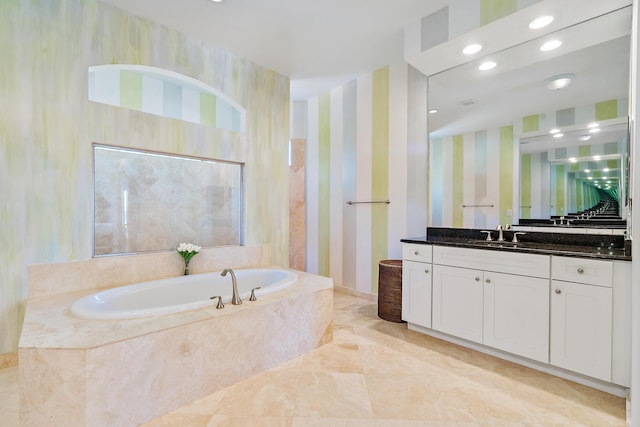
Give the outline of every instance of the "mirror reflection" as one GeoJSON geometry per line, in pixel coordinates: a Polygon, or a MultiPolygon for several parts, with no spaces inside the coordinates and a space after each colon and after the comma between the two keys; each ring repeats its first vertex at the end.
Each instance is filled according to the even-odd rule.
{"type": "Polygon", "coordinates": [[[548,220],[555,216],[567,216],[585,209],[605,194],[618,202],[617,211],[624,219],[627,205],[628,145],[627,122],[631,9],[627,7],[431,76],[428,90],[430,157],[430,225],[472,228],[494,227],[498,224],[517,223],[522,218],[539,218],[548,220]],[[495,62],[497,67],[486,71],[479,70],[479,65],[488,60],[495,62]],[[600,135],[588,132],[587,125],[599,123],[600,135]],[[564,137],[548,137],[556,128],[564,137]],[[578,140],[584,134],[591,136],[590,140],[578,140]],[[541,51],[543,45],[557,47],[541,51]],[[551,145],[543,149],[542,139],[551,145]],[[596,163],[595,155],[601,155],[601,160],[596,163]]]}

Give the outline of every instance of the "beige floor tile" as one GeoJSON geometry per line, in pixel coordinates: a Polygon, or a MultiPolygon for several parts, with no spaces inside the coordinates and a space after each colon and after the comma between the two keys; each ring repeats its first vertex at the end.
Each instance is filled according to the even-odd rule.
{"type": "Polygon", "coordinates": [[[363,374],[344,373],[302,372],[300,378],[295,415],[299,417],[350,418],[372,418],[372,410],[363,374]]]}
{"type": "Polygon", "coordinates": [[[0,426],[7,427],[14,427],[19,425],[19,397],[18,374],[18,366],[13,366],[8,368],[0,369],[0,426]]]}
{"type": "Polygon", "coordinates": [[[191,414],[175,413],[175,412],[157,418],[140,426],[143,427],[208,427],[212,415],[191,414]]]}
{"type": "MultiPolygon", "coordinates": [[[[625,400],[590,388],[483,354],[407,329],[406,325],[383,321],[377,317],[377,305],[342,294],[334,294],[334,342],[309,353],[215,393],[147,423],[145,427],[200,426],[251,427],[566,427],[579,426],[626,427],[625,400]]],[[[0,427],[18,427],[18,368],[0,369],[0,427]]]]}
{"type": "Polygon", "coordinates": [[[363,363],[362,356],[358,345],[352,344],[327,344],[302,356],[302,364],[300,368],[302,372],[330,372],[353,373],[363,373],[363,363]]]}
{"type": "Polygon", "coordinates": [[[293,421],[292,427],[375,427],[375,421],[370,419],[357,419],[335,418],[313,418],[295,417],[293,421]]]}
{"type": "Polygon", "coordinates": [[[211,418],[207,427],[292,427],[292,418],[288,417],[252,417],[216,415],[211,418]]]}
{"type": "Polygon", "coordinates": [[[294,415],[295,405],[300,373],[295,370],[277,370],[268,371],[237,383],[225,389],[215,409],[215,415],[226,415],[231,417],[242,416],[265,417],[290,417],[294,415]]]}

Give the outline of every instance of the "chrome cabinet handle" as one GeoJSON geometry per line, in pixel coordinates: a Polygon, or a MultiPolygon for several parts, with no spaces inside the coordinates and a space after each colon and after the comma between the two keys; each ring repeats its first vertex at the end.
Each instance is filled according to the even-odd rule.
{"type": "Polygon", "coordinates": [[[579,274],[583,274],[584,273],[584,269],[582,267],[578,267],[577,270],[577,271],[579,274]]]}
{"type": "Polygon", "coordinates": [[[475,281],[478,282],[480,281],[480,278],[479,277],[475,277],[475,281]]]}
{"type": "Polygon", "coordinates": [[[562,293],[561,289],[555,289],[555,293],[559,295],[560,294],[562,293]]]}

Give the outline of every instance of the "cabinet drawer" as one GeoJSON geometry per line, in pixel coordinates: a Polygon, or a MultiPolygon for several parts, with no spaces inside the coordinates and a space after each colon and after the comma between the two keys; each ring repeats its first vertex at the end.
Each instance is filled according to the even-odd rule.
{"type": "Polygon", "coordinates": [[[430,263],[432,260],[432,246],[428,245],[408,243],[403,243],[403,259],[413,261],[422,262],[426,262],[430,263]]]}
{"type": "Polygon", "coordinates": [[[552,256],[552,279],[595,285],[607,287],[612,287],[613,265],[612,261],[588,259],[571,257],[564,257],[552,256]]]}
{"type": "Polygon", "coordinates": [[[437,264],[468,268],[534,277],[549,278],[550,272],[550,263],[548,255],[517,253],[487,250],[440,246],[435,246],[433,250],[433,263],[437,264]]]}

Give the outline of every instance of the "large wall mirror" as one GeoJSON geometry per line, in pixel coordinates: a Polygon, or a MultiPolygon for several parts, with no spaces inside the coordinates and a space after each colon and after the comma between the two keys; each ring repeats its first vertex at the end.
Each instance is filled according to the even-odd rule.
{"type": "Polygon", "coordinates": [[[629,6],[430,76],[428,82],[428,107],[433,110],[428,117],[430,148],[430,225],[473,228],[494,227],[498,224],[515,223],[524,218],[548,218],[586,209],[600,197],[611,197],[617,201],[620,216],[626,219],[628,170],[628,111],[631,11],[629,6]],[[498,64],[493,70],[481,71],[478,65],[489,60],[498,64]],[[549,49],[554,41],[560,46],[549,49]],[[558,88],[564,82],[566,87],[558,88]]]}
{"type": "Polygon", "coordinates": [[[239,163],[98,145],[94,145],[94,252],[96,256],[150,251],[173,250],[182,242],[189,242],[204,247],[242,244],[243,234],[243,184],[243,165],[239,163]]]}

